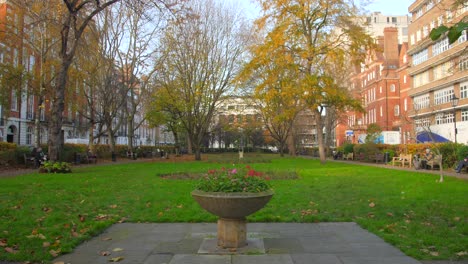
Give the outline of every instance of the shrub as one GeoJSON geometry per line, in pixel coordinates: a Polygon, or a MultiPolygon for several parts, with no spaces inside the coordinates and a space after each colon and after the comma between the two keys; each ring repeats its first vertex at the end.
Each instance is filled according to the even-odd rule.
{"type": "Polygon", "coordinates": [[[457,146],[456,154],[457,160],[461,160],[466,157],[468,156],[468,145],[463,145],[461,146],[457,146]]]}
{"type": "Polygon", "coordinates": [[[344,145],[343,143],[343,148],[344,154],[352,153],[354,150],[354,144],[350,143],[345,143],[344,145]]]}
{"type": "Polygon", "coordinates": [[[40,172],[45,173],[70,173],[71,171],[71,167],[70,163],[57,161],[58,162],[49,161],[45,161],[44,164],[42,164],[39,170],[40,172]]]}

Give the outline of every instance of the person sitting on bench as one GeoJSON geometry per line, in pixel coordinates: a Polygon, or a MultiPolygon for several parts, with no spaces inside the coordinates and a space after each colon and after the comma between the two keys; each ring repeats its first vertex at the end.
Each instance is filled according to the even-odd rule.
{"type": "Polygon", "coordinates": [[[456,172],[458,173],[462,172],[461,171],[464,167],[468,167],[468,157],[467,155],[464,159],[459,162],[456,168],[456,172]]]}

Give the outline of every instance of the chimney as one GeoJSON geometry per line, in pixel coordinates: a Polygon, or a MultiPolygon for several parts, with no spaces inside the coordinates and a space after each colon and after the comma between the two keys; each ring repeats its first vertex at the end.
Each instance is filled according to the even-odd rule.
{"type": "Polygon", "coordinates": [[[394,27],[386,27],[384,30],[384,54],[386,61],[387,65],[390,66],[398,67],[399,56],[398,41],[398,29],[394,27]]]}

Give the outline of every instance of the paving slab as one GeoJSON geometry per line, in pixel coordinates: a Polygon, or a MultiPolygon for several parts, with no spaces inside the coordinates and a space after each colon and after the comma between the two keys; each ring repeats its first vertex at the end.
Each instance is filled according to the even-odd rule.
{"type": "Polygon", "coordinates": [[[239,264],[249,263],[262,264],[316,264],[365,264],[369,263],[390,264],[420,264],[422,263],[403,254],[401,251],[354,223],[251,223],[247,224],[248,241],[255,242],[254,247],[262,250],[248,250],[221,254],[215,250],[211,253],[212,249],[207,250],[206,247],[217,247],[213,240],[216,236],[216,223],[150,224],[122,223],[114,225],[98,236],[77,247],[72,253],[61,256],[54,260],[72,264],[107,263],[113,258],[122,257],[118,263],[159,264],[192,264],[201,263],[205,264],[216,263],[239,264]],[[101,254],[105,251],[111,255],[101,254]]]}

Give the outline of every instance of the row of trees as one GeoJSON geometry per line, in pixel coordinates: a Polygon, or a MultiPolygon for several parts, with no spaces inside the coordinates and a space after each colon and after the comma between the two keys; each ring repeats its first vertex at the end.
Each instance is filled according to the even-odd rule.
{"type": "Polygon", "coordinates": [[[36,1],[18,0],[12,8],[15,15],[24,18],[20,24],[12,20],[4,28],[4,40],[19,51],[20,57],[27,55],[23,53],[23,46],[31,50],[32,59],[28,62],[28,58],[10,61],[1,65],[1,102],[5,110],[10,109],[11,93],[37,98],[34,111],[36,124],[35,135],[35,145],[39,146],[40,116],[42,112],[48,110],[48,137],[49,155],[52,160],[58,160],[62,141],[62,129],[65,107],[68,113],[77,113],[86,120],[86,125],[90,130],[90,146],[93,147],[94,137],[106,134],[111,141],[111,151],[115,145],[114,138],[123,120],[128,124],[127,134],[129,146],[132,150],[134,132],[145,119],[135,119],[142,110],[152,84],[153,64],[153,56],[157,47],[155,40],[166,16],[172,15],[182,7],[179,1],[140,1],[122,1],[118,0],[100,1],[86,1],[64,0],[36,1]],[[98,135],[93,134],[94,127],[98,127],[98,135]],[[31,65],[33,61],[37,67],[31,65]]]}
{"type": "Polygon", "coordinates": [[[363,59],[366,50],[372,48],[372,40],[356,23],[357,8],[352,1],[343,0],[259,1],[263,13],[253,28],[237,9],[219,1],[192,0],[183,4],[172,1],[170,5],[162,0],[146,1],[76,1],[72,0],[36,1],[24,1],[20,3],[36,15],[31,28],[40,35],[31,46],[41,61],[38,76],[33,78],[35,96],[40,98],[38,107],[44,107],[43,100],[51,98],[49,126],[49,155],[53,161],[59,158],[63,117],[66,102],[88,120],[90,128],[99,127],[99,131],[108,134],[111,144],[123,118],[127,118],[129,142],[131,148],[133,133],[143,120],[133,120],[137,112],[145,111],[153,125],[164,124],[172,130],[178,143],[179,133],[187,133],[189,148],[193,147],[196,161],[200,159],[203,137],[208,133],[217,104],[225,96],[238,92],[235,88],[243,87],[242,92],[252,97],[252,104],[257,104],[266,127],[278,144],[281,153],[287,148],[295,154],[292,126],[299,112],[306,110],[314,113],[321,159],[325,160],[323,130],[324,125],[330,132],[337,118],[332,115],[348,107],[359,108],[359,104],[347,94],[342,76],[346,76],[349,68],[346,58],[351,57],[357,62],[363,59]]]}
{"type": "MultiPolygon", "coordinates": [[[[263,12],[253,28],[241,14],[240,10],[221,1],[207,0],[176,1],[154,0],[93,0],[81,1],[71,0],[31,1],[21,0],[21,4],[36,15],[30,26],[39,36],[30,45],[40,59],[40,70],[28,81],[39,100],[38,107],[44,107],[45,98],[51,98],[49,129],[49,155],[53,161],[59,158],[65,101],[88,120],[90,128],[98,127],[100,132],[108,134],[111,144],[124,117],[128,125],[129,148],[133,148],[133,133],[145,119],[135,120],[137,113],[146,112],[148,120],[154,125],[164,124],[173,132],[177,143],[180,133],[187,134],[189,151],[191,147],[199,161],[204,137],[209,131],[217,105],[223,97],[235,93],[250,96],[260,112],[265,126],[276,141],[282,155],[287,145],[290,153],[295,153],[293,127],[298,113],[309,110],[314,116],[321,160],[325,160],[325,146],[331,142],[331,132],[345,109],[362,110],[360,103],[352,98],[346,88],[346,78],[352,65],[362,62],[369,51],[375,48],[373,40],[358,23],[359,7],[351,0],[257,0],[263,12]],[[329,137],[323,138],[324,127],[329,137]]],[[[2,87],[23,87],[23,85],[3,85],[10,80],[22,82],[27,78],[22,73],[9,70],[2,78],[2,87]]],[[[36,111],[37,128],[40,111],[36,111]]],[[[6,93],[2,92],[2,99],[7,98],[6,93]]]]}

